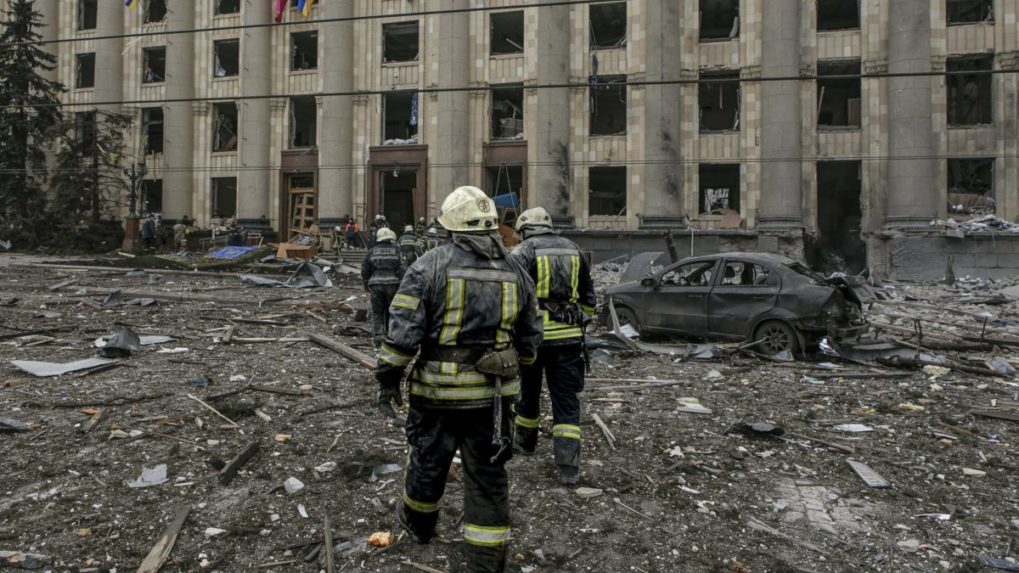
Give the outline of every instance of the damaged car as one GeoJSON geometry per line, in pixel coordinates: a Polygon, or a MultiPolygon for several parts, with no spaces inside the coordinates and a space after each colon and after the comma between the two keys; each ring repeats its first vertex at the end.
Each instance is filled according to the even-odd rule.
{"type": "Polygon", "coordinates": [[[825,336],[843,339],[862,334],[868,328],[861,309],[863,302],[874,295],[860,278],[841,275],[825,278],[797,261],[773,254],[738,252],[688,258],[665,267],[648,277],[607,289],[607,297],[614,305],[620,324],[629,324],[642,336],[679,336],[703,339],[746,340],[756,342],[758,351],[770,355],[789,353],[795,355],[825,336]]]}

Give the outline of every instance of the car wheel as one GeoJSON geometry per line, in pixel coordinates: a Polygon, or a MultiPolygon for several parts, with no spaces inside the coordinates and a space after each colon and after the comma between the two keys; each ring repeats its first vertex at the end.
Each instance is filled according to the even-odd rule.
{"type": "Polygon", "coordinates": [[[635,314],[632,310],[626,307],[616,307],[616,314],[621,327],[628,324],[632,326],[639,334],[640,330],[640,326],[635,314]]]}
{"type": "Polygon", "coordinates": [[[775,320],[765,322],[758,326],[754,335],[754,341],[759,341],[757,347],[760,352],[769,356],[778,354],[787,351],[791,354],[795,355],[799,348],[799,340],[794,330],[785,322],[775,320]]]}

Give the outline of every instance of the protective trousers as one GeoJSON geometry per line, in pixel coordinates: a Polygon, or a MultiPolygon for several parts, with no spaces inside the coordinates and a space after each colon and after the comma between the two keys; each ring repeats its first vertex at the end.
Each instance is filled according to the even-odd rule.
{"type": "Polygon", "coordinates": [[[371,298],[371,320],[373,339],[376,347],[380,346],[386,336],[389,317],[389,308],[397,292],[399,284],[393,284],[391,285],[374,285],[369,287],[371,298]]]}
{"type": "Polygon", "coordinates": [[[581,345],[572,345],[539,346],[537,359],[533,365],[522,367],[521,377],[522,383],[520,400],[516,406],[517,448],[530,455],[536,449],[540,416],[540,402],[543,374],[548,386],[552,406],[553,420],[554,453],[556,465],[579,468],[581,444],[580,418],[581,412],[579,394],[584,388],[585,365],[581,345]]]}
{"type": "MultiPolygon", "coordinates": [[[[419,542],[426,543],[433,537],[438,518],[439,504],[444,492],[450,465],[458,448],[461,454],[465,497],[464,503],[463,550],[468,573],[502,573],[504,569],[510,534],[508,477],[505,465],[510,453],[492,462],[500,448],[493,445],[493,408],[461,410],[425,409],[412,405],[408,414],[406,430],[410,450],[401,520],[419,542]]],[[[503,400],[503,427],[510,432],[509,401],[503,400]]]]}

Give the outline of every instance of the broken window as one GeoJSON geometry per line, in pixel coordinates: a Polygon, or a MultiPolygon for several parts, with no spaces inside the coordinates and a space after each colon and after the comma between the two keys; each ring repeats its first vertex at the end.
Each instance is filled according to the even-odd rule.
{"type": "Polygon", "coordinates": [[[699,96],[700,132],[728,131],[739,131],[740,115],[740,93],[739,72],[731,71],[721,71],[719,72],[702,72],[700,77],[699,96]]]}
{"type": "Polygon", "coordinates": [[[213,152],[222,152],[235,151],[237,148],[238,136],[237,132],[238,120],[238,112],[236,103],[232,102],[214,103],[213,110],[213,152]]]}
{"type": "Polygon", "coordinates": [[[228,77],[237,76],[239,72],[239,39],[230,39],[228,40],[220,40],[214,42],[214,77],[228,77]]]}
{"type": "Polygon", "coordinates": [[[143,4],[144,14],[144,23],[156,23],[164,21],[167,11],[166,0],[144,0],[143,4]]]}
{"type": "Polygon", "coordinates": [[[419,51],[419,25],[418,21],[383,24],[382,28],[383,38],[383,62],[408,62],[417,60],[419,51]]]}
{"type": "Polygon", "coordinates": [[[142,130],[144,150],[144,154],[157,154],[163,152],[164,144],[164,113],[162,107],[142,108],[142,130]]]}
{"type": "Polygon", "coordinates": [[[740,166],[736,164],[699,164],[699,214],[723,214],[728,210],[740,212],[740,166]]]}
{"type": "Polygon", "coordinates": [[[384,145],[417,144],[418,140],[418,93],[411,91],[384,93],[383,99],[384,145]]]}
{"type": "Polygon", "coordinates": [[[213,0],[215,4],[214,11],[215,15],[232,14],[240,13],[240,0],[213,0]]]}
{"type": "Polygon", "coordinates": [[[161,179],[146,179],[141,182],[141,196],[140,211],[142,215],[148,215],[162,212],[162,201],[163,187],[161,179]]]}
{"type": "Polygon", "coordinates": [[[740,28],[739,7],[739,0],[700,0],[700,40],[726,40],[738,37],[740,28]]]}
{"type": "Polygon", "coordinates": [[[747,262],[733,261],[728,261],[723,270],[721,282],[721,286],[768,286],[770,272],[761,265],[747,262]]]}
{"type": "Polygon", "coordinates": [[[996,206],[993,190],[994,168],[995,159],[991,158],[984,158],[968,159],[948,159],[948,207],[949,213],[957,214],[978,215],[995,214],[996,206]]]}
{"type": "Polygon", "coordinates": [[[142,83],[157,83],[165,81],[166,50],[165,46],[163,47],[143,48],[143,76],[142,83]]]}
{"type": "Polygon", "coordinates": [[[817,31],[831,31],[856,29],[860,28],[859,5],[859,0],[818,0],[817,7],[817,31]]]}
{"type": "Polygon", "coordinates": [[[309,31],[307,32],[298,32],[291,34],[291,70],[309,70],[317,68],[318,58],[318,31],[309,31]]]}
{"type": "Polygon", "coordinates": [[[992,124],[992,56],[966,56],[947,59],[948,109],[948,125],[953,126],[992,124]]]}
{"type": "Polygon", "coordinates": [[[491,116],[492,120],[492,140],[498,140],[514,139],[519,140],[524,139],[523,128],[523,84],[493,87],[491,92],[492,98],[491,116]]]}
{"type": "Polygon", "coordinates": [[[704,287],[711,286],[713,278],[714,261],[704,261],[686,264],[678,267],[662,275],[660,282],[662,286],[700,286],[704,287]]]}
{"type": "Polygon", "coordinates": [[[219,219],[228,218],[232,218],[236,216],[237,202],[237,181],[236,177],[217,177],[212,179],[212,210],[211,217],[219,219]]]}
{"type": "Polygon", "coordinates": [[[77,5],[77,29],[80,31],[97,29],[97,6],[98,0],[78,0],[77,5]]]}
{"type": "Polygon", "coordinates": [[[519,11],[492,13],[490,17],[490,54],[495,55],[524,53],[524,11],[519,11]]]}
{"type": "Polygon", "coordinates": [[[993,0],[947,0],[947,21],[948,25],[967,24],[985,22],[994,22],[994,17],[993,0]]]}
{"type": "Polygon", "coordinates": [[[627,37],[627,9],[626,2],[609,2],[590,5],[590,48],[597,49],[616,48],[625,46],[627,37]]]}
{"type": "Polygon", "coordinates": [[[623,166],[612,166],[608,167],[589,167],[589,199],[588,212],[589,216],[625,216],[627,207],[627,168],[623,166]]]}
{"type": "Polygon", "coordinates": [[[77,54],[75,60],[75,88],[79,89],[86,88],[90,88],[94,87],[95,73],[95,64],[96,60],[95,53],[88,53],[84,54],[77,54]]]}
{"type": "Polygon", "coordinates": [[[314,96],[303,96],[290,98],[289,119],[289,148],[303,148],[314,147],[317,143],[317,104],[314,96]]]}
{"type": "Polygon", "coordinates": [[[627,89],[625,76],[593,76],[591,80],[590,97],[590,135],[616,135],[625,134],[627,130],[627,89]]]}
{"type": "Polygon", "coordinates": [[[859,60],[818,62],[817,79],[817,118],[819,127],[861,127],[861,80],[859,76],[861,69],[859,60]],[[855,77],[831,77],[833,76],[857,76],[855,77]]]}

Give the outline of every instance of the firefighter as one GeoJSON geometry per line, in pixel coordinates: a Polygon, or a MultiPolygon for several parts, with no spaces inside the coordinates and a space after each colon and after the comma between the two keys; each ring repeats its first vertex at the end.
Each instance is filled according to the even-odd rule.
{"type": "Polygon", "coordinates": [[[418,237],[423,242],[427,228],[426,219],[425,217],[420,217],[417,223],[414,228],[414,232],[418,237]]]}
{"type": "Polygon", "coordinates": [[[458,448],[463,461],[464,493],[463,550],[468,572],[503,572],[510,533],[507,462],[512,455],[512,402],[519,391],[518,364],[533,364],[542,333],[533,281],[511,261],[501,242],[494,203],[477,187],[460,187],[444,200],[439,221],[452,235],[451,241],[425,254],[410,267],[391,306],[389,332],[380,352],[376,378],[379,383],[378,406],[385,415],[395,416],[392,403],[402,405],[400,383],[405,369],[421,350],[409,376],[409,408],[406,430],[410,450],[400,522],[418,543],[428,543],[434,535],[449,467],[458,448]]]}
{"type": "Polygon", "coordinates": [[[540,399],[543,373],[550,393],[553,417],[553,451],[562,484],[572,485],[578,482],[581,444],[580,420],[581,406],[578,395],[583,390],[586,365],[583,327],[594,312],[596,295],[586,258],[577,245],[553,230],[550,216],[542,207],[526,210],[517,220],[516,229],[523,239],[511,255],[534,280],[540,310],[543,316],[544,336],[535,364],[523,368],[521,396],[516,408],[516,422],[515,451],[525,455],[533,455],[537,446],[540,399]]]}
{"type": "Polygon", "coordinates": [[[404,232],[400,237],[398,242],[401,254],[403,257],[405,265],[409,268],[422,254],[422,248],[417,235],[415,234],[414,227],[410,225],[405,225],[404,232]]]}
{"type": "Polygon", "coordinates": [[[427,252],[432,250],[440,246],[441,242],[440,238],[439,238],[437,229],[433,228],[428,228],[426,235],[425,246],[424,251],[427,252]]]}
{"type": "Polygon", "coordinates": [[[377,244],[366,253],[361,272],[364,285],[371,295],[371,320],[374,344],[377,349],[384,339],[388,323],[390,307],[406,269],[404,265],[398,248],[395,244],[396,236],[394,232],[387,228],[377,230],[377,244]]]}

